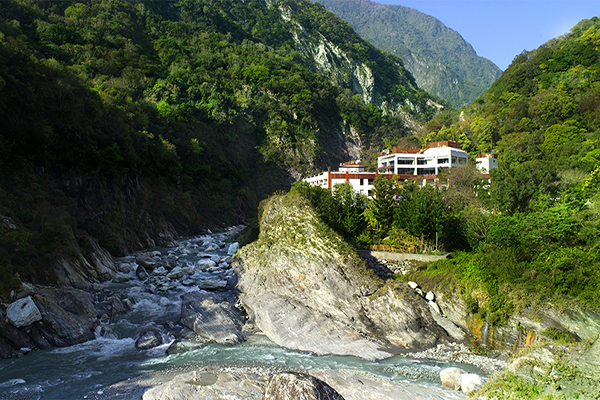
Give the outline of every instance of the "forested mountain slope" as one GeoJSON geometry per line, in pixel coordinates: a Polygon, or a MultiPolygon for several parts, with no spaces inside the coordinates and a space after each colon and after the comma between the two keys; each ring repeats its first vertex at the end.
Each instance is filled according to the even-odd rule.
{"type": "Polygon", "coordinates": [[[470,151],[487,152],[494,151],[498,153],[500,166],[495,177],[497,189],[510,180],[521,188],[510,191],[501,199],[502,207],[509,210],[526,210],[530,208],[529,202],[541,195],[554,197],[559,189],[559,182],[567,183],[593,171],[600,163],[600,45],[600,22],[597,16],[589,20],[583,20],[566,35],[548,42],[535,50],[519,54],[503,74],[486,93],[475,101],[461,117],[430,124],[428,140],[436,140],[442,137],[459,139],[470,151]]]}
{"type": "Polygon", "coordinates": [[[295,177],[360,154],[361,150],[389,138],[400,138],[431,117],[441,106],[417,85],[397,57],[381,52],[355,34],[348,24],[314,3],[298,0],[273,2],[225,0],[142,1],[98,0],[80,3],[73,1],[1,1],[0,6],[0,103],[4,114],[0,139],[0,281],[4,291],[18,285],[17,279],[46,283],[56,281],[58,265],[84,266],[97,260],[88,256],[99,251],[96,241],[116,255],[156,243],[167,243],[175,233],[196,232],[202,227],[240,222],[253,214],[260,199],[277,189],[286,189],[295,177]]]}
{"type": "Polygon", "coordinates": [[[445,26],[437,19],[414,9],[398,5],[379,4],[368,0],[314,0],[324,5],[338,16],[348,21],[361,36],[380,48],[391,52],[401,57],[406,67],[414,76],[419,87],[447,101],[457,109],[470,103],[487,89],[503,72],[490,61],[477,55],[473,48],[455,31],[445,26]]]}
{"type": "Polygon", "coordinates": [[[571,308],[573,298],[592,307],[599,308],[600,277],[598,273],[600,265],[600,84],[600,18],[594,17],[578,24],[566,35],[548,42],[535,50],[519,54],[492,87],[460,115],[449,113],[441,114],[428,124],[428,134],[422,141],[457,140],[472,154],[480,152],[493,152],[498,154],[499,167],[491,171],[492,183],[490,197],[480,196],[453,206],[454,228],[451,238],[459,237],[459,231],[468,241],[467,252],[455,255],[455,260],[435,266],[427,274],[449,275],[457,277],[468,301],[473,301],[473,310],[484,316],[486,311],[503,323],[512,312],[550,302],[560,309],[571,308]]]}

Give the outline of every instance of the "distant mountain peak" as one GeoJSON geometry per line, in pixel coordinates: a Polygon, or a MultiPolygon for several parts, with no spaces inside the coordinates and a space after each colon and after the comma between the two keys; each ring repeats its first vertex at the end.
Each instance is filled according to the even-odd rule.
{"type": "Polygon", "coordinates": [[[401,57],[407,70],[413,74],[419,87],[459,108],[470,103],[489,88],[502,72],[493,62],[477,55],[472,46],[457,32],[447,27],[439,20],[415,9],[399,5],[386,5],[366,0],[314,0],[350,23],[359,34],[374,45],[401,57]]]}

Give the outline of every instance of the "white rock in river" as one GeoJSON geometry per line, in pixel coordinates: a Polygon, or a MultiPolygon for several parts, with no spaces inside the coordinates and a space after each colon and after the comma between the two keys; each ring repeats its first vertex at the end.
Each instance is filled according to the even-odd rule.
{"type": "Polygon", "coordinates": [[[440,372],[440,376],[441,382],[443,386],[455,390],[460,390],[462,386],[462,376],[468,372],[460,368],[456,368],[452,367],[453,368],[446,368],[440,372]]]}
{"type": "Polygon", "coordinates": [[[199,270],[207,269],[208,268],[213,267],[216,265],[215,261],[214,261],[210,259],[201,259],[203,260],[199,260],[196,264],[196,269],[199,270]]]}
{"type": "Polygon", "coordinates": [[[413,289],[414,289],[418,288],[418,284],[416,282],[410,281],[409,280],[408,285],[413,289]]]}
{"type": "Polygon", "coordinates": [[[157,275],[155,276],[161,275],[165,275],[167,272],[167,270],[163,267],[162,266],[157,268],[152,271],[153,275],[157,275]]]}
{"type": "Polygon", "coordinates": [[[228,248],[227,253],[230,256],[234,255],[238,250],[239,248],[239,243],[237,242],[233,242],[235,243],[231,243],[228,248]]]}
{"type": "Polygon", "coordinates": [[[120,272],[118,272],[113,279],[113,282],[116,283],[122,283],[131,280],[131,277],[127,274],[120,272]]]}
{"type": "Polygon", "coordinates": [[[461,388],[463,392],[468,393],[473,391],[482,385],[482,381],[478,374],[466,373],[461,376],[461,388]]]}
{"type": "Polygon", "coordinates": [[[16,327],[21,327],[29,325],[42,319],[42,316],[38,308],[31,297],[28,296],[11,303],[6,310],[8,320],[16,327]]]}

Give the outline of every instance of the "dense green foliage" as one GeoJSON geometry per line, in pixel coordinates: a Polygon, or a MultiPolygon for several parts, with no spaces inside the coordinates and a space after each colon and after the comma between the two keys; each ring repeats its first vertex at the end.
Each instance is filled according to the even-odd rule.
{"type": "Polygon", "coordinates": [[[581,21],[568,35],[551,41],[531,52],[525,52],[517,56],[507,71],[494,83],[489,91],[470,106],[460,118],[452,113],[442,113],[429,123],[424,142],[436,140],[457,140],[470,152],[494,151],[498,154],[500,167],[492,171],[493,184],[490,191],[490,199],[475,207],[469,206],[460,211],[464,237],[469,245],[452,260],[433,264],[429,270],[421,273],[424,278],[455,276],[453,281],[472,302],[474,312],[492,312],[492,320],[503,321],[515,310],[549,301],[563,307],[566,299],[575,299],[588,305],[600,307],[600,228],[598,216],[600,200],[598,181],[600,166],[600,49],[600,18],[581,21]]]}
{"type": "Polygon", "coordinates": [[[316,71],[313,60],[296,50],[292,32],[303,28],[315,42],[322,35],[355,60],[364,62],[375,74],[377,92],[400,105],[411,100],[413,118],[424,119],[435,110],[396,57],[378,51],[320,5],[298,0],[284,0],[268,6],[261,2],[191,0],[155,2],[116,0],[70,1],[1,1],[0,5],[0,103],[4,117],[0,139],[0,270],[5,289],[15,286],[17,273],[26,281],[52,282],[52,262],[63,256],[72,257],[89,253],[94,238],[116,255],[144,246],[150,246],[162,231],[194,232],[207,225],[241,222],[253,214],[259,201],[267,194],[290,186],[290,170],[301,174],[339,161],[335,146],[344,141],[338,130],[343,122],[356,129],[366,147],[409,132],[401,119],[386,115],[374,104],[365,104],[353,90],[331,84],[316,71]],[[289,10],[290,19],[283,19],[281,9],[289,10]]]}
{"type": "Polygon", "coordinates": [[[446,101],[458,109],[469,104],[488,89],[501,72],[491,61],[478,56],[470,45],[455,31],[446,27],[438,20],[417,10],[399,5],[379,4],[375,2],[360,0],[315,0],[325,6],[341,18],[346,19],[361,36],[380,48],[388,51],[402,58],[407,69],[411,71],[420,87],[446,101]]]}
{"type": "Polygon", "coordinates": [[[298,181],[292,185],[291,190],[298,193],[308,200],[315,209],[319,217],[336,232],[343,236],[347,240],[356,243],[357,238],[364,233],[367,227],[367,223],[363,215],[366,206],[367,200],[365,196],[355,192],[349,184],[344,184],[336,185],[333,191],[316,186],[313,186],[304,181],[298,181]]]}

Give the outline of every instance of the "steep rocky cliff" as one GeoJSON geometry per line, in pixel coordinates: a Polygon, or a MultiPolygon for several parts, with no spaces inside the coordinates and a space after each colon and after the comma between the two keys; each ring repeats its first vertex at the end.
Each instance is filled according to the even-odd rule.
{"type": "Polygon", "coordinates": [[[399,5],[381,4],[367,0],[315,0],[340,17],[348,21],[361,36],[378,47],[399,56],[408,70],[413,74],[418,86],[446,101],[456,108],[467,105],[489,88],[494,81],[501,75],[502,71],[488,59],[478,56],[470,44],[465,41],[459,33],[445,26],[438,20],[417,10],[399,5]]]}
{"type": "Polygon", "coordinates": [[[303,198],[296,193],[292,192],[284,196],[273,196],[264,203],[260,225],[260,236],[257,241],[242,248],[235,257],[233,264],[239,276],[240,299],[257,327],[276,343],[282,346],[322,354],[348,354],[370,359],[380,359],[390,356],[393,348],[413,349],[456,340],[435,321],[427,301],[404,283],[396,282],[387,283],[380,279],[352,249],[335,233],[319,220],[314,211],[303,198]]]}

